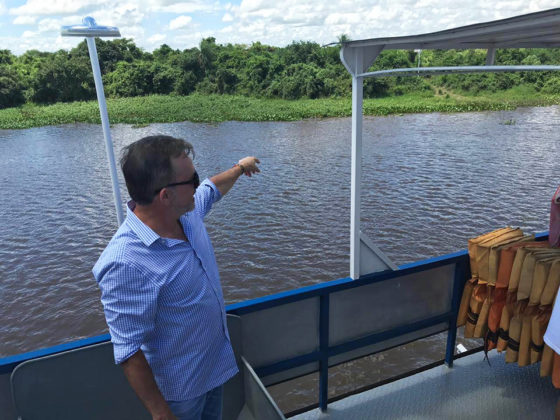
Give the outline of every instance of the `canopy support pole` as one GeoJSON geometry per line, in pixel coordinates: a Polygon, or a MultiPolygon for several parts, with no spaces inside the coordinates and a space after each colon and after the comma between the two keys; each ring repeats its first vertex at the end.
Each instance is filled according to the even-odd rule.
{"type": "Polygon", "coordinates": [[[488,48],[487,52],[486,61],[486,66],[490,66],[494,65],[495,59],[496,48],[488,48]]]}
{"type": "Polygon", "coordinates": [[[355,55],[355,69],[359,69],[352,76],[352,149],[351,184],[351,233],[350,256],[350,275],[352,279],[358,279],[360,276],[360,216],[361,204],[360,200],[361,194],[362,133],[363,111],[363,78],[356,75],[363,70],[363,54],[361,50],[358,50],[355,55]]]}

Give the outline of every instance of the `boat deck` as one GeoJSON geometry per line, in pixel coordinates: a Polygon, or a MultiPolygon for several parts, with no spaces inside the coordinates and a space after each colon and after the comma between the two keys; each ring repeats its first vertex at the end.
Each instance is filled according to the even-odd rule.
{"type": "Polygon", "coordinates": [[[489,355],[491,367],[483,358],[483,353],[477,353],[455,360],[453,368],[449,369],[446,365],[436,367],[417,374],[329,404],[327,413],[322,413],[317,409],[291,417],[298,420],[331,419],[357,420],[374,419],[483,419],[497,418],[510,419],[553,419],[556,402],[560,395],[560,391],[554,388],[549,377],[541,378],[539,374],[540,363],[526,367],[505,363],[503,354],[492,351],[489,355]]]}

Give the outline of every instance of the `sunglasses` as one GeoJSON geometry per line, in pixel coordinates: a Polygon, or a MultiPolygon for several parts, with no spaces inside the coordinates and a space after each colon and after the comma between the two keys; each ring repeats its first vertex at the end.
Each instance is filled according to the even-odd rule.
{"type": "Polygon", "coordinates": [[[190,180],[186,181],[167,184],[166,186],[160,188],[154,192],[154,194],[158,194],[163,188],[165,188],[182,185],[192,184],[195,190],[199,187],[200,183],[199,174],[195,171],[193,176],[190,180]]]}

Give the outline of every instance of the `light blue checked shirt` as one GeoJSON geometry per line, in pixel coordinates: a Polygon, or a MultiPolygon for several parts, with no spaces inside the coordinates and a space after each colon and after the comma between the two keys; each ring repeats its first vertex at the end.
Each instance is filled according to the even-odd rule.
{"type": "Polygon", "coordinates": [[[221,195],[216,186],[207,178],[195,192],[195,209],[179,218],[188,241],[162,238],[140,220],[133,212],[134,203],[129,202],[126,218],[92,269],[101,290],[101,298],[114,349],[115,363],[120,364],[141,349],[144,353],[165,400],[180,401],[196,397],[224,383],[238,371],[227,331],[225,308],[217,266],[212,245],[203,222],[204,217],[221,195]]]}

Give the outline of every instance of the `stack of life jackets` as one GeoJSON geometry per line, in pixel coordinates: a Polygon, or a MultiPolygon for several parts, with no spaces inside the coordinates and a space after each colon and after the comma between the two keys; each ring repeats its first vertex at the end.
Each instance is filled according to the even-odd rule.
{"type": "Polygon", "coordinates": [[[524,235],[521,230],[507,227],[470,239],[468,245],[472,278],[466,283],[461,302],[457,326],[465,325],[465,338],[476,337],[485,338],[485,352],[495,348],[500,352],[506,351],[506,362],[517,362],[521,367],[541,361],[541,376],[553,375],[553,382],[556,387],[560,387],[560,356],[555,354],[550,347],[545,345],[543,339],[560,283],[560,248],[553,247],[546,241],[536,242],[533,235],[524,235]]]}

